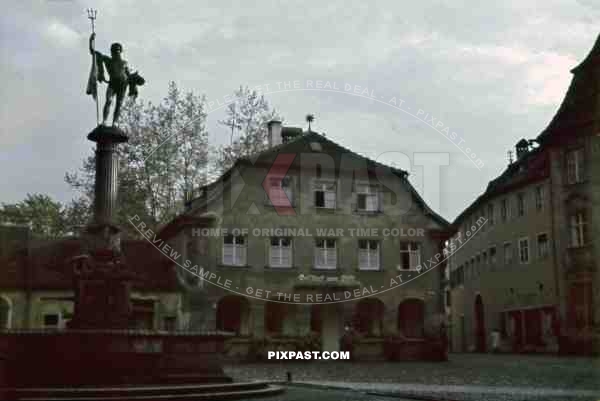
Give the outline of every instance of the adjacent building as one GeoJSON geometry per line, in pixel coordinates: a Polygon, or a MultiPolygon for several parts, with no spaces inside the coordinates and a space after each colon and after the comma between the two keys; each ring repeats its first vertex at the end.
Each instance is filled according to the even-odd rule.
{"type": "MultiPolygon", "coordinates": [[[[43,329],[64,329],[73,315],[75,278],[72,259],[83,253],[83,245],[81,239],[69,238],[49,241],[31,239],[27,228],[17,227],[2,227],[5,251],[0,259],[0,328],[18,330],[43,329]]],[[[185,328],[186,320],[182,313],[182,294],[172,262],[161,254],[150,244],[145,241],[125,240],[122,245],[124,254],[129,256],[127,261],[139,275],[140,279],[134,283],[131,298],[132,318],[130,328],[148,330],[176,330],[185,328]]]]}
{"type": "Polygon", "coordinates": [[[450,258],[451,346],[454,351],[485,351],[491,348],[491,334],[495,329],[500,333],[502,350],[516,352],[549,352],[582,353],[598,352],[600,316],[599,268],[600,249],[600,36],[587,58],[572,71],[573,78],[562,104],[550,124],[537,138],[530,140],[522,139],[516,145],[516,157],[501,175],[490,182],[485,192],[463,211],[453,223],[454,233],[451,244],[457,249],[450,258]]]}

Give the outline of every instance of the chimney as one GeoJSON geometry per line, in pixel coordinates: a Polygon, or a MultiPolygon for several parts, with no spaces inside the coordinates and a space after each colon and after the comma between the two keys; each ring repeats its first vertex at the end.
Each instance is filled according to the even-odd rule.
{"type": "Polygon", "coordinates": [[[281,121],[272,120],[267,123],[268,135],[268,143],[270,148],[280,145],[282,142],[282,125],[281,121]]]}
{"type": "Polygon", "coordinates": [[[529,142],[525,139],[521,139],[516,145],[516,154],[517,160],[520,160],[524,155],[528,153],[529,149],[529,142]]]}

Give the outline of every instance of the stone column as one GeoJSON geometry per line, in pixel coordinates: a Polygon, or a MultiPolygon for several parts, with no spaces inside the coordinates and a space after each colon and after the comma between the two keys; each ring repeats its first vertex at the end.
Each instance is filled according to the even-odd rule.
{"type": "Polygon", "coordinates": [[[127,141],[127,137],[118,129],[114,127],[99,126],[88,135],[88,139],[96,143],[96,161],[95,184],[94,215],[94,223],[99,225],[112,223],[116,207],[117,195],[118,169],[118,155],[116,152],[116,145],[127,141]]]}
{"type": "Polygon", "coordinates": [[[98,142],[95,153],[96,157],[95,189],[94,212],[94,220],[96,224],[109,223],[112,221],[114,211],[116,207],[117,193],[118,157],[115,151],[116,147],[114,143],[108,142],[98,142]]]}

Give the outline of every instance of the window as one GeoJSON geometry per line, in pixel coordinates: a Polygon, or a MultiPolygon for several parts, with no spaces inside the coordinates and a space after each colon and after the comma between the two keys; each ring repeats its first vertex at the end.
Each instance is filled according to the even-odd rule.
{"type": "Polygon", "coordinates": [[[271,177],[269,182],[267,203],[276,206],[287,207],[292,205],[293,199],[293,191],[292,180],[288,177],[271,177]]]}
{"type": "Polygon", "coordinates": [[[46,314],[43,316],[44,322],[44,327],[48,327],[57,328],[59,324],[59,315],[57,314],[46,314]]]}
{"type": "Polygon", "coordinates": [[[487,251],[483,251],[482,256],[482,260],[483,264],[487,265],[488,264],[488,260],[487,251]]]}
{"type": "Polygon", "coordinates": [[[489,263],[493,265],[496,264],[497,260],[496,253],[496,246],[493,246],[489,248],[489,263]]]}
{"type": "Polygon", "coordinates": [[[380,248],[379,241],[373,240],[358,240],[359,254],[359,269],[364,270],[379,270],[380,258],[380,248]]]}
{"type": "Polygon", "coordinates": [[[519,240],[519,260],[521,264],[524,264],[529,263],[529,243],[528,238],[523,238],[519,240]]]}
{"type": "Polygon", "coordinates": [[[321,208],[334,209],[336,205],[336,198],[335,185],[331,184],[319,184],[315,190],[314,195],[315,203],[315,207],[321,208]]]}
{"type": "Polygon", "coordinates": [[[493,226],[494,224],[494,204],[490,203],[488,206],[488,219],[490,226],[493,226]]]}
{"type": "Polygon", "coordinates": [[[584,158],[583,149],[570,150],[566,155],[567,173],[567,183],[572,184],[582,182],[584,178],[584,158]]]}
{"type": "Polygon", "coordinates": [[[246,242],[244,236],[238,236],[228,235],[224,237],[223,252],[223,265],[242,266],[246,264],[246,242]]]}
{"type": "Polygon", "coordinates": [[[523,193],[519,193],[517,196],[517,212],[519,217],[521,217],[525,215],[525,194],[523,193]]]}
{"type": "Polygon", "coordinates": [[[400,242],[400,266],[402,270],[415,270],[420,264],[421,257],[420,252],[420,244],[413,242],[400,242]]]}
{"type": "Polygon", "coordinates": [[[537,255],[539,259],[542,259],[547,257],[549,253],[549,243],[547,234],[543,233],[544,234],[538,234],[537,237],[537,255]]]}
{"type": "Polygon", "coordinates": [[[270,261],[269,265],[272,267],[292,267],[292,253],[291,238],[286,238],[274,237],[271,238],[270,253],[270,261]]]}
{"type": "Polygon", "coordinates": [[[539,186],[535,188],[535,206],[537,211],[542,211],[544,208],[545,195],[543,186],[539,186]]]}
{"type": "Polygon", "coordinates": [[[376,188],[368,185],[357,185],[357,210],[362,211],[379,211],[379,195],[376,188]]]}
{"type": "Polygon", "coordinates": [[[506,222],[508,218],[508,203],[507,199],[503,199],[501,202],[501,218],[502,222],[506,222]]]}
{"type": "Polygon", "coordinates": [[[337,265],[337,260],[336,239],[317,239],[315,243],[315,268],[322,269],[335,269],[337,265]]]}
{"type": "Polygon", "coordinates": [[[570,217],[571,244],[571,247],[581,247],[586,244],[585,225],[586,227],[585,217],[583,213],[580,212],[575,214],[570,217]]]}
{"type": "Polygon", "coordinates": [[[513,255],[512,244],[510,243],[505,243],[504,246],[504,263],[507,265],[512,263],[513,261],[513,255]]]}

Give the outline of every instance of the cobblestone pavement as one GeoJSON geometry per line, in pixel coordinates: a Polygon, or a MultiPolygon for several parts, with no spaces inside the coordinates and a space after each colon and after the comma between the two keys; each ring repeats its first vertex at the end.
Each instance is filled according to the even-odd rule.
{"type": "Polygon", "coordinates": [[[331,386],[390,395],[397,394],[421,395],[443,400],[561,400],[600,400],[600,359],[582,358],[562,358],[550,356],[451,354],[448,362],[436,363],[414,362],[389,363],[383,362],[307,361],[274,361],[270,363],[227,365],[225,371],[236,380],[260,380],[283,381],[288,370],[292,375],[293,381],[322,386],[331,386]]]}
{"type": "Polygon", "coordinates": [[[253,398],[244,401],[415,401],[415,399],[397,398],[391,398],[388,396],[379,396],[362,392],[346,390],[337,390],[327,389],[309,388],[289,386],[284,394],[265,398],[253,398]]]}

